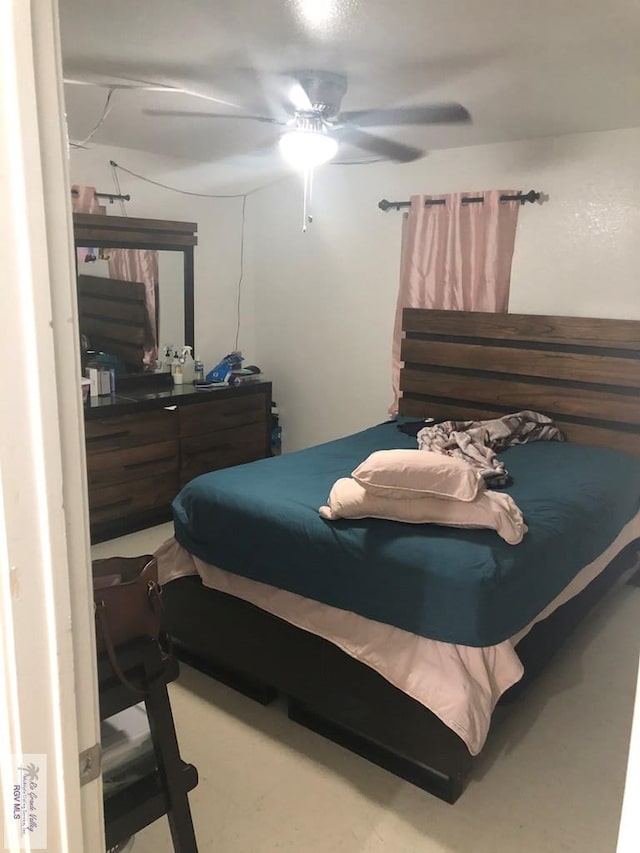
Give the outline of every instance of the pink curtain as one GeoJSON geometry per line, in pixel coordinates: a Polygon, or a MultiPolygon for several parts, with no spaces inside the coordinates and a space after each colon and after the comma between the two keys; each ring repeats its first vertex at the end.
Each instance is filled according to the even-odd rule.
{"type": "Polygon", "coordinates": [[[138,282],[144,284],[148,319],[147,339],[144,346],[143,359],[143,365],[147,368],[154,368],[158,353],[158,310],[158,255],[156,250],[117,249],[110,252],[109,261],[109,274],[111,278],[123,281],[138,282]]]}
{"type": "MultiPolygon", "coordinates": [[[[105,214],[105,207],[101,206],[95,194],[95,186],[72,185],[72,211],[75,213],[90,213],[105,214]]],[[[97,251],[90,247],[78,247],[76,251],[78,266],[82,265],[86,260],[93,261],[97,256],[97,251]]]]}
{"type": "Polygon", "coordinates": [[[416,195],[411,197],[411,204],[403,224],[400,281],[395,320],[392,355],[392,379],[394,399],[389,411],[394,414],[398,410],[403,308],[407,307],[496,312],[506,312],[508,308],[510,277],[519,207],[518,201],[501,202],[499,196],[515,194],[513,190],[496,190],[480,193],[458,193],[445,196],[416,195]],[[462,203],[462,197],[483,195],[484,202],[462,203]],[[445,205],[425,205],[426,200],[445,199],[445,205]]]}
{"type": "Polygon", "coordinates": [[[72,209],[74,213],[105,213],[105,208],[101,206],[95,194],[95,187],[79,185],[72,185],[72,209]]]}

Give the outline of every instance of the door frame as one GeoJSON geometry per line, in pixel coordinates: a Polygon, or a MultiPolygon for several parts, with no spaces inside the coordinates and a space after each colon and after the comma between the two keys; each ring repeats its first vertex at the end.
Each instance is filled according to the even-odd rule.
{"type": "MultiPolygon", "coordinates": [[[[0,205],[3,279],[0,300],[3,425],[0,434],[0,693],[6,697],[6,725],[0,725],[0,787],[3,817],[15,778],[15,766],[25,754],[45,756],[38,781],[45,786],[47,851],[104,851],[104,839],[101,776],[81,786],[79,753],[99,743],[99,713],[94,633],[83,416],[80,382],[79,341],[69,186],[68,147],[64,113],[57,0],[10,0],[0,4],[0,205]]],[[[10,851],[21,849],[15,822],[8,823],[10,851]]]]}

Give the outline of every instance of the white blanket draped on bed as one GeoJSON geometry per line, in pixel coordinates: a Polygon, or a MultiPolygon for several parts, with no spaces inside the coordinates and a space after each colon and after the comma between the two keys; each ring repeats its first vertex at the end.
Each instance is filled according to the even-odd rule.
{"type": "Polygon", "coordinates": [[[598,575],[625,546],[640,536],[640,512],[624,528],[603,554],[579,572],[570,584],[519,634],[497,645],[480,648],[434,641],[402,630],[220,569],[194,557],[171,538],[156,551],[160,582],[164,584],[183,576],[199,574],[204,585],[247,601],[296,626],[326,639],[354,658],[375,670],[392,684],[425,706],[464,741],[472,755],[479,754],[487,737],[492,713],[501,695],[523,676],[523,667],[514,648],[533,626],[580,592],[598,575]]]}

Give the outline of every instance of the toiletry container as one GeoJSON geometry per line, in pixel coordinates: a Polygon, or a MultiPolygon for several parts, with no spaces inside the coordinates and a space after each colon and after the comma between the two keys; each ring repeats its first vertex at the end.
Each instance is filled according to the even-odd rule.
{"type": "Polygon", "coordinates": [[[175,383],[176,370],[180,363],[178,353],[176,349],[173,354],[170,365],[170,370],[171,376],[175,383]]]}
{"type": "Polygon", "coordinates": [[[173,363],[172,368],[173,381],[174,385],[182,385],[184,378],[184,363],[181,357],[178,357],[178,361],[173,363]]]}
{"type": "Polygon", "coordinates": [[[192,347],[187,345],[183,347],[180,361],[182,365],[183,379],[183,384],[193,384],[195,377],[195,363],[192,354],[192,347]]]}

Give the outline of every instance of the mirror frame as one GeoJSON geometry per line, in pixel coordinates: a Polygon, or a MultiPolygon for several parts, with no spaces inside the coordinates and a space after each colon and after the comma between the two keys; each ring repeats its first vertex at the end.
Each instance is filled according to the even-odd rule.
{"type": "Polygon", "coordinates": [[[197,223],[94,214],[73,213],[74,233],[74,244],[76,248],[92,247],[101,248],[122,248],[143,249],[182,252],[184,256],[184,344],[190,346],[195,354],[194,327],[194,247],[198,244],[197,223]]]}

